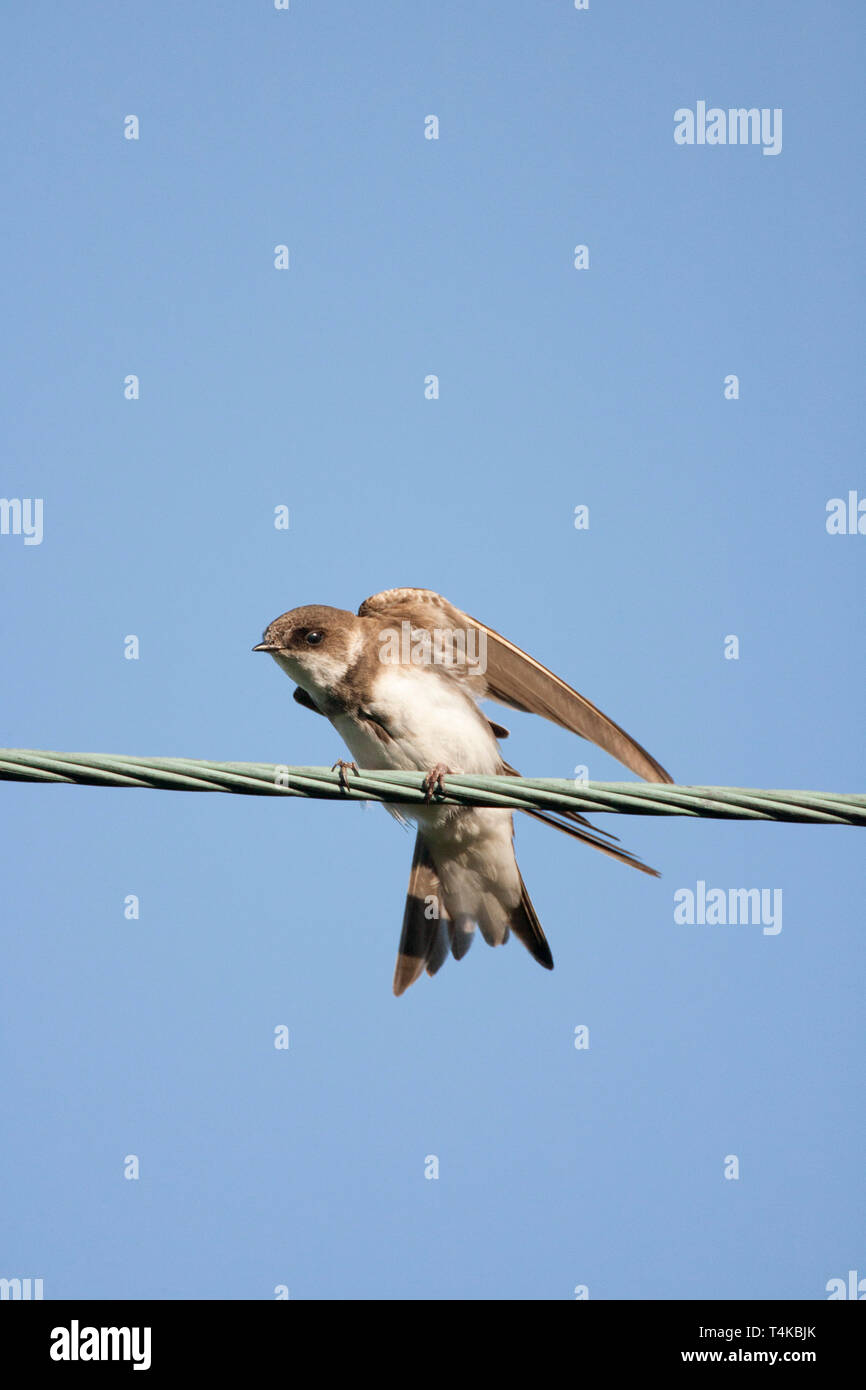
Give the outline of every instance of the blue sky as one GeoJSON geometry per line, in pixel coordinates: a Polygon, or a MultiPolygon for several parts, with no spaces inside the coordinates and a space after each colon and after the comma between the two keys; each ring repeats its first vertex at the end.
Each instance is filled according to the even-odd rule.
{"type": "MultiPolygon", "coordinates": [[[[862,449],[863,11],[854,4],[590,4],[317,4],[293,0],[288,14],[259,3],[21,8],[3,18],[3,497],[44,499],[43,543],[2,534],[3,745],[327,765],[345,751],[331,725],[298,707],[275,665],[249,649],[283,610],[312,601],[350,608],[383,587],[427,585],[507,634],[600,704],[684,783],[863,790],[863,535],[828,535],[826,502],[866,488],[862,449]],[[783,110],[783,150],[675,144],[674,111],[698,103],[783,110]],[[589,506],[589,530],[574,529],[575,506],[589,506]]],[[[517,824],[517,855],[557,963],[549,975],[518,944],[474,950],[395,1001],[390,986],[413,842],[376,807],[10,784],[3,787],[2,1031],[5,1141],[0,1149],[0,1276],[43,1278],[45,1297],[273,1298],[482,1298],[715,1298],[823,1298],[828,1279],[866,1268],[864,1228],[862,831],[843,828],[600,817],[663,875],[653,882],[528,821],[517,824]],[[783,890],[783,930],[675,923],[673,893],[697,885],[783,890]],[[124,919],[126,895],[140,897],[140,919],[124,919]]],[[[512,729],[506,756],[527,775],[626,777],[603,753],[541,720],[490,709],[512,729]]]]}

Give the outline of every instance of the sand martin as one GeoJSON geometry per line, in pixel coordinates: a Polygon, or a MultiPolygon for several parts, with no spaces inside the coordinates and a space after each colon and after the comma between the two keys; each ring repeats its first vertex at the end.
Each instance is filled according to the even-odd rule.
{"type": "MultiPolygon", "coordinates": [[[[551,952],[521,876],[513,849],[513,814],[509,810],[444,806],[434,801],[447,773],[520,775],[503,760],[498,743],[509,731],[485,717],[477,702],[483,697],[521,711],[536,713],[589,740],[646,780],[671,782],[670,776],[641,746],[583,696],[511,642],[429,589],[395,588],[367,598],[356,613],[320,605],[295,608],[272,621],[254,650],[268,652],[296,685],[295,700],[330,719],[361,768],[424,771],[427,805],[387,807],[396,816],[413,820],[418,827],[393,987],[399,996],[425,971],[433,976],[451,952],[459,960],[469,948],[477,925],[488,945],[504,944],[511,929],[544,968],[553,969],[551,952]]],[[[527,813],[646,873],[656,873],[575,812],[551,813],[540,811],[527,813]]]]}

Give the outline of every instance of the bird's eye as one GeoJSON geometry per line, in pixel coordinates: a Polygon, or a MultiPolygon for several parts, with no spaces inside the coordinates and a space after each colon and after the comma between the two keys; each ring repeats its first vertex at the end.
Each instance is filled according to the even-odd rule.
{"type": "Polygon", "coordinates": [[[324,638],[324,633],[320,631],[311,631],[306,634],[305,641],[306,639],[307,644],[315,646],[321,643],[324,638]]]}

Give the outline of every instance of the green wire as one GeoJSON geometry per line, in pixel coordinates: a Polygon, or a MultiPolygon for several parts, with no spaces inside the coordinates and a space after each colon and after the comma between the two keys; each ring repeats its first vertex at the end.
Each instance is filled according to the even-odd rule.
{"type": "MultiPolygon", "coordinates": [[[[703,818],[866,825],[866,795],[859,794],[643,783],[577,783],[568,779],[446,774],[444,792],[435,796],[436,804],[498,807],[517,810],[575,811],[591,813],[613,812],[637,815],[681,815],[703,818]]],[[[408,806],[424,803],[423,774],[364,770],[346,773],[347,786],[341,788],[339,771],[318,767],[290,767],[282,765],[17,749],[0,749],[0,780],[209,792],[391,802],[408,806]]]]}

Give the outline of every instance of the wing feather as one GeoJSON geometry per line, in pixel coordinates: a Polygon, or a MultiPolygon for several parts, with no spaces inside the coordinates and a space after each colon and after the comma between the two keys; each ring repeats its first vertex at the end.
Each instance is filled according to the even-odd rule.
{"type": "Polygon", "coordinates": [[[484,635],[486,650],[486,670],[482,673],[474,671],[469,663],[454,668],[454,676],[467,682],[477,699],[486,697],[521,711],[537,714],[596,744],[638,775],[649,781],[673,782],[671,775],[630,735],[581,694],[501,634],[462,611],[432,590],[402,588],[384,591],[365,600],[359,609],[359,616],[410,622],[413,627],[429,629],[447,626],[452,629],[484,635]]]}

